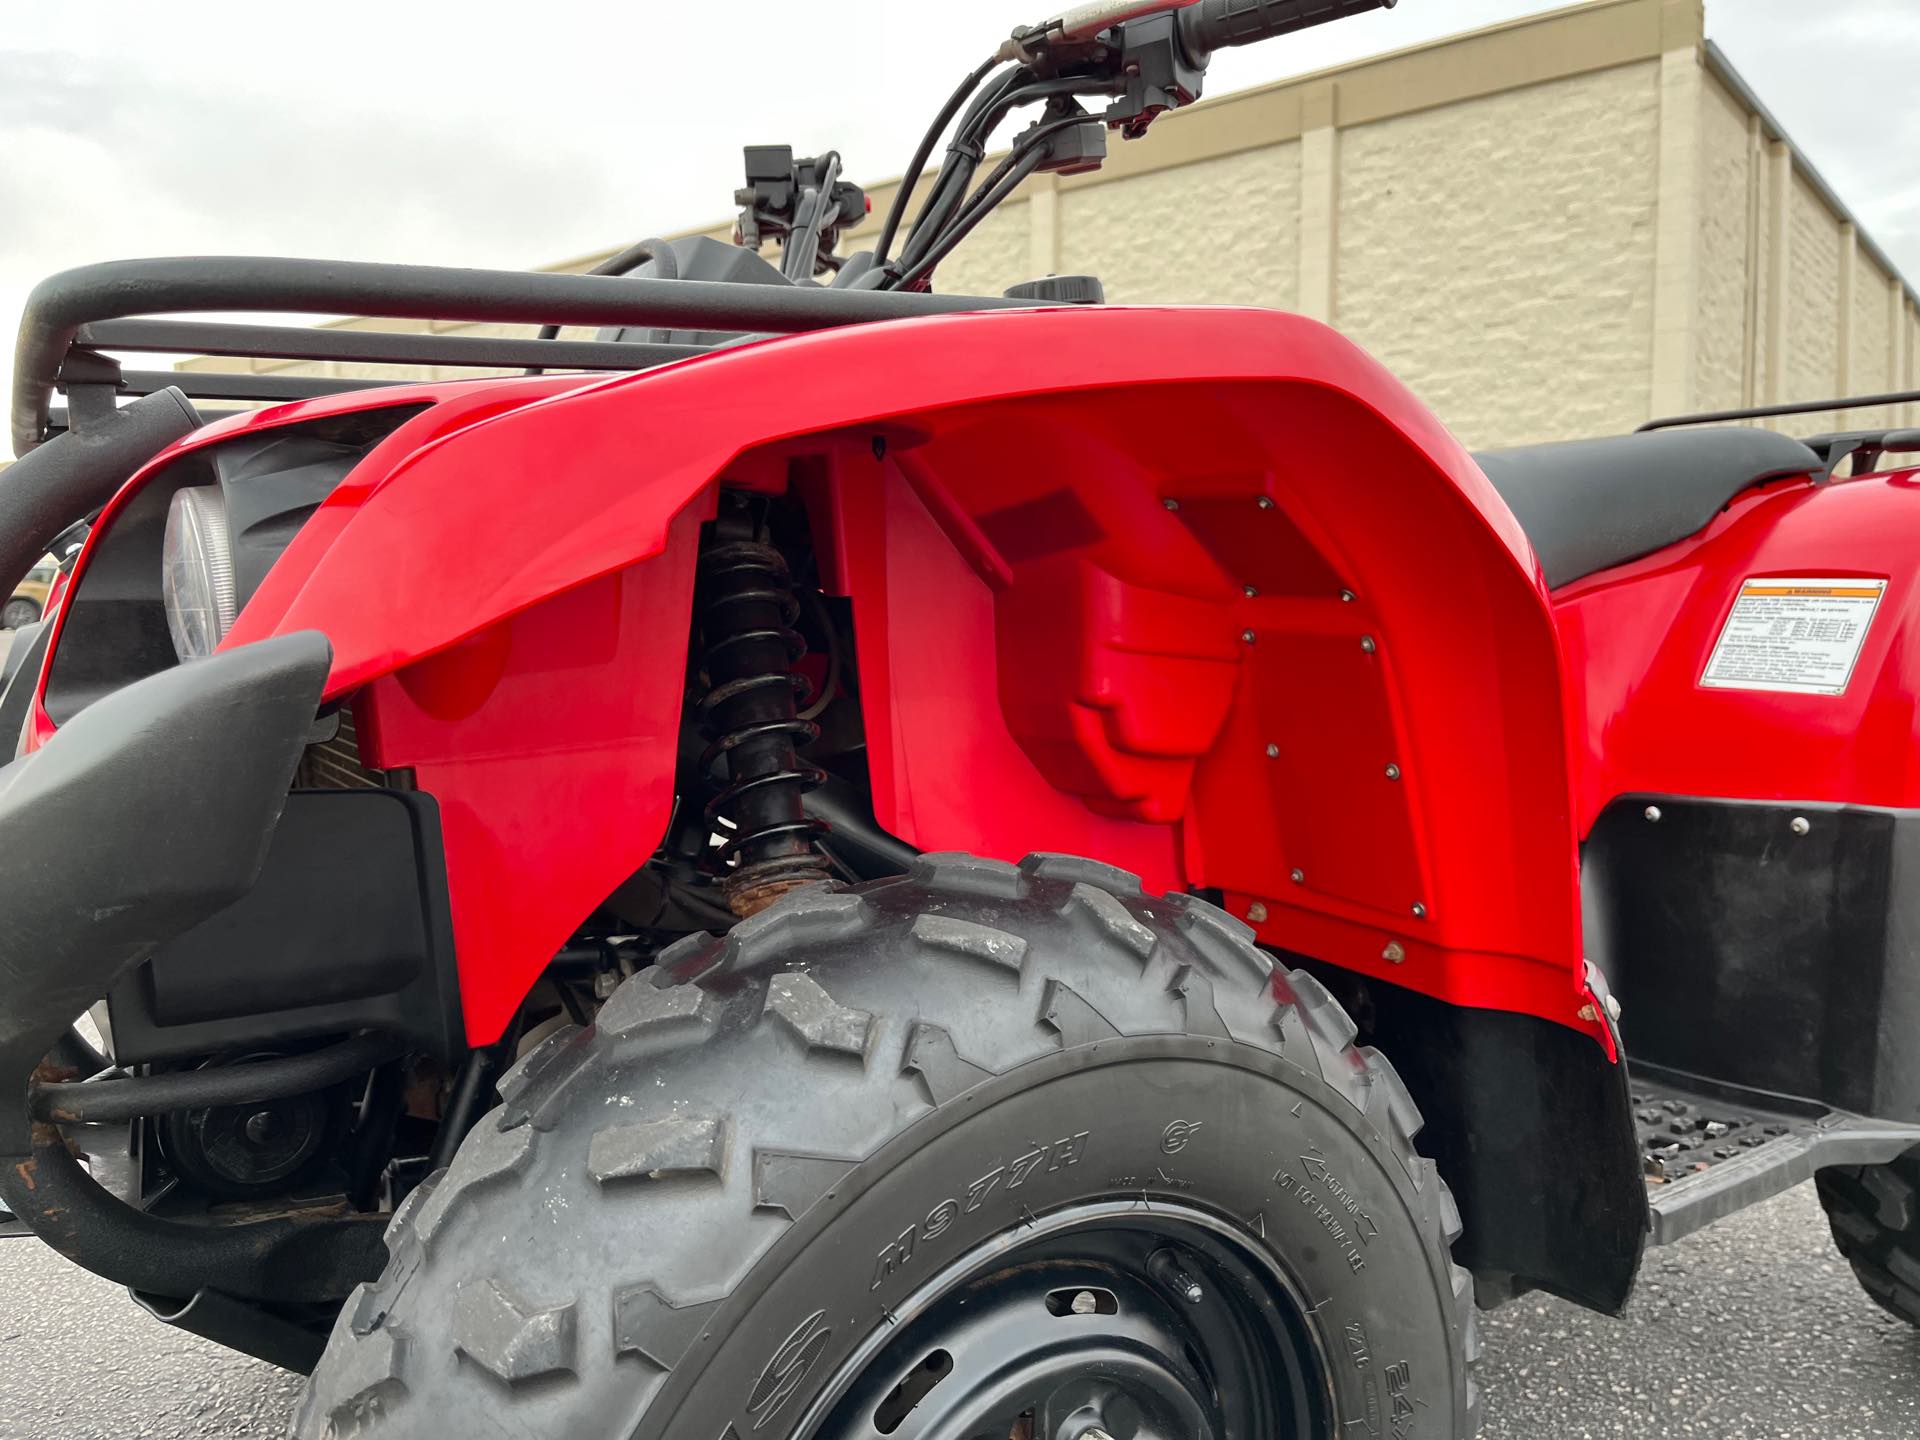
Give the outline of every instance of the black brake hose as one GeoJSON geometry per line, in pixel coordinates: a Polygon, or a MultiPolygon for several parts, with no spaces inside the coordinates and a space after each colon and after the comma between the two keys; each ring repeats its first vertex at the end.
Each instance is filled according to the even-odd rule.
{"type": "Polygon", "coordinates": [[[956,114],[1000,62],[996,59],[989,59],[974,70],[953,93],[923,137],[900,181],[884,221],[873,255],[873,262],[876,267],[886,262],[908,203],[934,147],[956,114]]]}
{"type": "Polygon", "coordinates": [[[1044,158],[1045,145],[1036,145],[1026,150],[1016,164],[1000,167],[1002,178],[944,230],[940,238],[912,268],[905,272],[894,288],[906,290],[928,275],[975,227],[1037,168],[1044,158]]]}
{"type": "MultiPolygon", "coordinates": [[[[916,214],[896,264],[904,269],[938,235],[963,197],[993,129],[1011,106],[1022,85],[1024,71],[1014,68],[997,79],[996,83],[975,97],[957,126],[932,190],[916,214]]],[[[884,263],[876,258],[876,269],[884,263]]]]}
{"type": "Polygon", "coordinates": [[[958,223],[973,211],[1030,149],[1041,146],[1055,135],[1088,123],[1099,123],[1096,117],[1078,114],[1040,123],[1018,136],[1011,151],[975,190],[960,209],[954,223],[958,223]]]}
{"type": "MultiPolygon", "coordinates": [[[[656,237],[637,242],[590,269],[586,274],[612,276],[624,275],[650,261],[656,262],[659,268],[658,278],[678,279],[677,257],[665,241],[656,237]]],[[[548,323],[540,328],[537,338],[541,340],[556,340],[562,326],[548,323]]],[[[545,374],[544,367],[532,366],[523,372],[527,377],[545,374]]]]}
{"type": "MultiPolygon", "coordinates": [[[[948,152],[953,159],[968,158],[964,171],[956,162],[944,167],[934,193],[923,207],[897,263],[902,271],[918,270],[926,255],[943,241],[955,218],[972,207],[966,195],[967,184],[993,130],[1017,107],[1054,98],[1098,91],[1099,85],[1089,83],[1089,77],[1071,76],[1021,82],[1017,71],[996,91],[981,96],[970,110],[948,152]]],[[[898,279],[885,288],[904,288],[898,279]]]]}

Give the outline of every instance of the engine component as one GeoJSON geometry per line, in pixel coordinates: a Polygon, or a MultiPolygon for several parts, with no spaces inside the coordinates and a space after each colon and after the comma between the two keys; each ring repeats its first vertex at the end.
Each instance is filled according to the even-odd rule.
{"type": "Polygon", "coordinates": [[[192,1188],[210,1196],[236,1200],[278,1193],[334,1150],[344,1128],[346,1095],[340,1086],[328,1090],[242,1104],[172,1112],[161,1119],[157,1128],[164,1154],[175,1173],[192,1188]]]}
{"type": "Polygon", "coordinates": [[[703,727],[712,740],[700,758],[701,774],[712,777],[718,762],[725,760],[725,778],[706,808],[707,820],[729,832],[716,858],[729,865],[720,887],[735,915],[749,917],[792,889],[829,878],[828,867],[812,842],[827,826],[803,812],[802,796],[825,781],[824,772],[800,759],[797,746],[818,736],[818,726],[798,717],[798,705],[811,688],[792,668],[807,648],[793,625],[799,612],[786,562],[776,549],[757,540],[727,540],[709,546],[701,558],[702,608],[706,639],[704,662],[710,688],[699,703],[703,727]]]}

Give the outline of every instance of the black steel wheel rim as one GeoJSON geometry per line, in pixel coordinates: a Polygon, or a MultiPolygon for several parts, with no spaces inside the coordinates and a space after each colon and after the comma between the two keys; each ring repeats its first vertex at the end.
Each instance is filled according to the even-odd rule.
{"type": "Polygon", "coordinates": [[[1326,1358],[1299,1290],[1273,1255],[1209,1212],[1155,1199],[1083,1204],[1036,1218],[972,1251],[887,1313],[882,1327],[840,1370],[793,1434],[806,1440],[1100,1440],[1317,1440],[1334,1434],[1326,1358]]]}

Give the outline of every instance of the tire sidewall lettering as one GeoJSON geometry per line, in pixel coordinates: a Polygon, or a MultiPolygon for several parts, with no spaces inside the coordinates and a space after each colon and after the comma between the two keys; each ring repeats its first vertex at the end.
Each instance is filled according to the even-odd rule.
{"type": "MultiPolygon", "coordinates": [[[[1410,1178],[1337,1095],[1285,1062],[1241,1046],[1235,1063],[1222,1063],[1203,1041],[1145,1038],[1103,1044],[1099,1064],[1059,1056],[1061,1072],[977,1107],[903,1156],[884,1150],[871,1161],[874,1181],[842,1185],[848,1198],[815,1234],[792,1234],[760,1263],[777,1269],[760,1305],[787,1318],[754,1343],[751,1314],[713,1358],[735,1373],[759,1374],[802,1318],[819,1309],[830,1336],[781,1413],[791,1423],[825,1402],[824,1389],[867,1338],[896,1323],[920,1290],[976,1250],[1011,1236],[1050,1210],[1092,1200],[1127,1201],[1149,1214],[1157,1200],[1231,1216],[1238,1232],[1280,1258],[1301,1295],[1323,1352],[1340,1424],[1354,1435],[1399,1440],[1454,1435],[1456,1357],[1450,1354],[1451,1285],[1409,1207],[1410,1178]],[[1170,1155],[1163,1142],[1176,1119],[1184,1142],[1170,1155]],[[734,1361],[735,1348],[752,1343],[770,1347],[734,1361]],[[844,1240],[868,1235],[864,1260],[844,1240]]],[[[668,1433],[696,1433],[711,1420],[749,1434],[756,1418],[745,1409],[713,1413],[700,1399],[720,1387],[697,1386],[668,1433]]],[[[911,1145],[925,1119],[893,1143],[911,1145]]]]}

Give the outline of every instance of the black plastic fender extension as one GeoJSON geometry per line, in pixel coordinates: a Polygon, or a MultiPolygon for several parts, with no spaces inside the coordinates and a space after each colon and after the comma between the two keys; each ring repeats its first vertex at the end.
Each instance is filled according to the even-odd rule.
{"type": "Polygon", "coordinates": [[[28,453],[0,475],[0,593],[10,593],[60,533],[107,502],[134,472],[160,450],[199,427],[202,421],[182,391],[171,387],[89,420],[84,427],[65,432],[28,453]]]}

